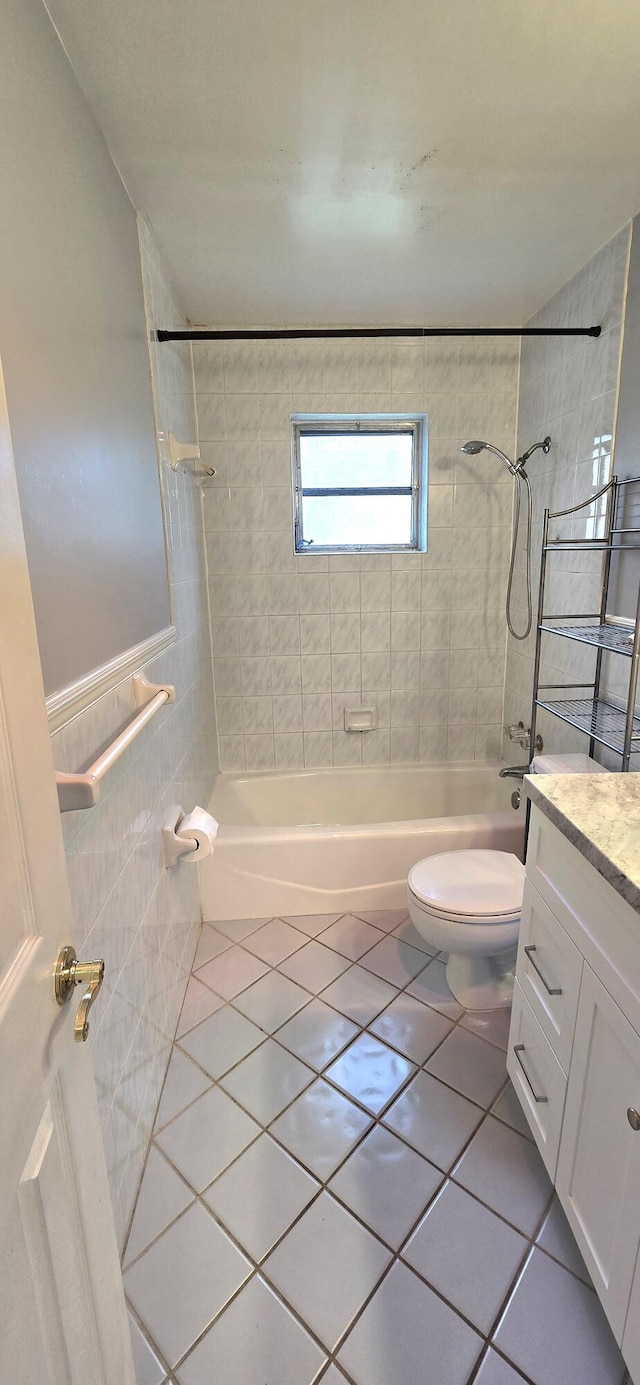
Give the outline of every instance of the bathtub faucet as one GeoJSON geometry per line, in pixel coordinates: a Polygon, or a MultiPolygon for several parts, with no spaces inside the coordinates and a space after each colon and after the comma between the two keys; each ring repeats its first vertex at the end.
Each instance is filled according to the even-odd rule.
{"type": "Polygon", "coordinates": [[[530,773],[530,767],[528,763],[521,766],[502,767],[499,772],[499,778],[513,778],[522,781],[525,775],[530,773]]]}

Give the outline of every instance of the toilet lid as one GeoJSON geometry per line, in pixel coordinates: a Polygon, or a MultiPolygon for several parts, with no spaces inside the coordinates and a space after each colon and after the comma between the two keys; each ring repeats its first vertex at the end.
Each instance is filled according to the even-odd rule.
{"type": "Polygon", "coordinates": [[[413,866],[408,875],[408,887],[418,899],[442,912],[471,917],[495,917],[516,915],[521,911],[524,885],[525,868],[514,854],[491,850],[463,850],[443,853],[426,858],[413,866]]]}

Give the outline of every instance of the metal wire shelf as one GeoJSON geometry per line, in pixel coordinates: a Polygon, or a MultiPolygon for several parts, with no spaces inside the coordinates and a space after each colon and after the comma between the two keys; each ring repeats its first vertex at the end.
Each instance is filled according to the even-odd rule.
{"type": "MultiPolygon", "coordinates": [[[[626,552],[640,549],[640,476],[619,479],[614,476],[598,491],[568,509],[544,512],[530,730],[530,755],[534,756],[537,733],[536,718],[540,708],[589,736],[589,755],[593,757],[595,745],[601,745],[621,756],[621,772],[629,772],[631,756],[640,754],[640,708],[636,711],[640,677],[640,583],[636,602],[634,622],[622,622],[610,617],[609,594],[612,569],[620,579],[619,561],[626,552]],[[545,592],[548,562],[552,555],[558,553],[598,552],[600,560],[600,598],[591,610],[545,613],[545,592]],[[547,633],[570,639],[595,648],[593,683],[540,684],[542,636],[547,633]],[[620,654],[628,658],[629,677],[626,698],[611,694],[612,700],[600,693],[603,678],[609,675],[605,657],[607,653],[620,654]],[[551,540],[550,525],[577,515],[596,523],[599,533],[591,538],[573,538],[564,533],[551,540]]],[[[635,581],[632,574],[625,581],[635,581]]]]}
{"type": "Polygon", "coordinates": [[[582,626],[576,625],[561,625],[542,619],[539,627],[541,631],[577,641],[606,651],[618,653],[628,657],[632,657],[634,645],[634,627],[602,622],[582,626]]]}
{"type": "MultiPolygon", "coordinates": [[[[594,741],[619,754],[624,754],[625,741],[626,709],[622,709],[604,700],[596,698],[572,698],[548,700],[536,697],[536,705],[588,735],[594,741]]],[[[634,715],[631,737],[631,751],[636,754],[640,749],[640,715],[634,715]]]]}

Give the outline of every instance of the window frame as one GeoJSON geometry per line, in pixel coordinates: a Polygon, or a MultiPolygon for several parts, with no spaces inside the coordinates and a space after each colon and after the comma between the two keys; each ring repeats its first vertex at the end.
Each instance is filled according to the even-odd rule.
{"type": "Polygon", "coordinates": [[[365,554],[426,551],[427,521],[427,414],[292,414],[292,482],[294,517],[294,552],[296,556],[348,553],[365,554]],[[317,436],[325,433],[333,435],[371,433],[375,435],[397,433],[412,434],[411,484],[406,487],[302,488],[300,439],[305,436],[317,436]],[[304,523],[303,501],[305,496],[345,496],[411,494],[411,538],[407,544],[342,544],[320,545],[304,539],[304,523]]]}

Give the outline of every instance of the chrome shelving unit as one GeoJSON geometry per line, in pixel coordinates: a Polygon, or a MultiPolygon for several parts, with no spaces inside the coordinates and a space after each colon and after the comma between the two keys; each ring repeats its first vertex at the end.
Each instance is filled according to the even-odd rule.
{"type": "MultiPolygon", "coordinates": [[[[529,756],[533,759],[538,712],[542,709],[589,736],[589,755],[599,744],[621,757],[621,771],[629,771],[632,754],[640,753],[640,716],[636,711],[640,657],[640,580],[634,621],[623,620],[608,613],[609,592],[612,558],[616,554],[640,549],[640,522],[631,526],[622,522],[625,502],[631,494],[626,487],[640,484],[640,476],[621,480],[614,476],[604,487],[576,506],[557,512],[545,510],[544,517],[536,638],[529,756]],[[600,554],[601,570],[599,611],[562,615],[544,613],[548,559],[560,552],[600,554]],[[596,653],[593,683],[585,684],[541,684],[539,680],[542,639],[544,634],[579,642],[593,648],[596,653]],[[626,700],[619,703],[601,695],[602,662],[604,653],[619,655],[630,660],[629,679],[626,700]],[[604,512],[593,523],[604,531],[590,538],[573,539],[570,535],[549,539],[551,522],[572,517],[588,509],[601,505],[604,512]]],[[[638,501],[630,506],[634,519],[638,501]]]]}

